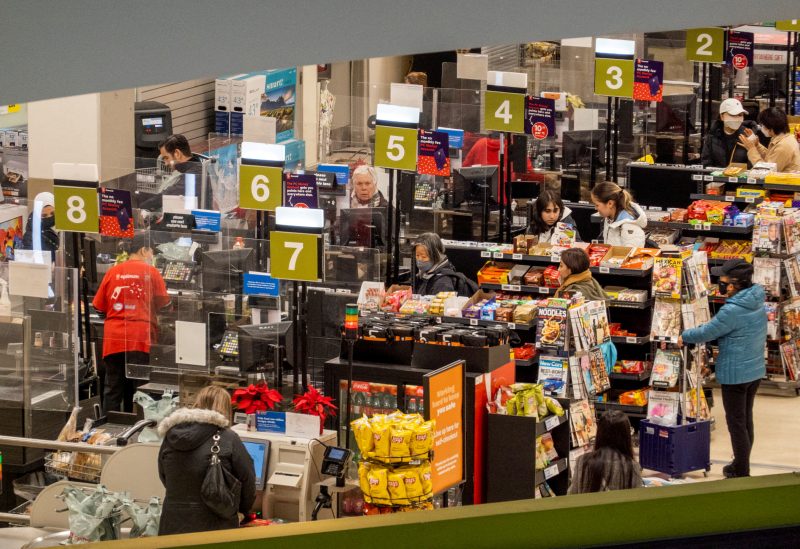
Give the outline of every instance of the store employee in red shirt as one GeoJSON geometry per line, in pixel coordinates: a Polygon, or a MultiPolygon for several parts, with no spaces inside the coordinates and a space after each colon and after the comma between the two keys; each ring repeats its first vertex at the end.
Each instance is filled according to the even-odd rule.
{"type": "Polygon", "coordinates": [[[132,398],[137,386],[134,380],[127,379],[125,372],[126,364],[148,364],[151,344],[156,340],[157,321],[155,316],[158,310],[169,304],[165,283],[158,270],[152,266],[153,252],[146,240],[141,235],[137,235],[131,246],[128,260],[111,268],[105,275],[93,301],[95,309],[106,315],[104,326],[103,357],[106,367],[105,374],[104,411],[119,411],[121,403],[125,412],[132,412],[132,398]]]}

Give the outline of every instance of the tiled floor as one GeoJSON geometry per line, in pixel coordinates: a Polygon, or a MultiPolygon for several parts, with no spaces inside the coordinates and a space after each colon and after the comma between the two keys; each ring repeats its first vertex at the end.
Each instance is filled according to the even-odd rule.
{"type": "MultiPolygon", "coordinates": [[[[755,442],[751,458],[751,475],[756,476],[782,473],[800,470],[800,413],[800,398],[759,394],[756,398],[754,410],[755,430],[755,442]]],[[[715,389],[714,396],[715,405],[712,409],[712,414],[716,419],[716,426],[711,436],[711,452],[712,470],[706,478],[701,471],[687,474],[685,478],[698,481],[723,479],[722,467],[731,461],[732,455],[730,440],[726,427],[721,395],[719,391],[715,389]]]]}

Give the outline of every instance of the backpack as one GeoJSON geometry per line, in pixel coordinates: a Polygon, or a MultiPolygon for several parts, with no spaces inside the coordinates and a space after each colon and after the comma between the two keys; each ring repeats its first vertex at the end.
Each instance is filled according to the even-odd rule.
{"type": "Polygon", "coordinates": [[[455,290],[458,296],[471,297],[477,292],[479,288],[476,282],[468,278],[463,274],[453,270],[447,269],[440,272],[438,276],[447,276],[451,278],[455,290]]]}

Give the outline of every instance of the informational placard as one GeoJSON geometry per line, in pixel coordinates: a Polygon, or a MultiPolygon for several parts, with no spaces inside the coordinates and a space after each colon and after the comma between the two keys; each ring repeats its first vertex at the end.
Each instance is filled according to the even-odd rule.
{"type": "Polygon", "coordinates": [[[464,144],[464,130],[451,128],[439,127],[437,131],[446,133],[449,138],[449,147],[452,149],[459,149],[463,148],[464,144]]]}
{"type": "Polygon", "coordinates": [[[286,174],[284,180],[284,196],[283,205],[287,207],[312,208],[316,209],[318,205],[317,179],[314,174],[286,174]]]}
{"type": "Polygon", "coordinates": [[[270,236],[270,251],[271,273],[273,278],[283,280],[316,282],[321,280],[321,236],[317,234],[299,233],[279,231],[271,231],[270,236]]]}
{"type": "Polygon", "coordinates": [[[243,293],[246,295],[256,295],[276,297],[279,295],[280,291],[279,281],[271,276],[267,273],[249,271],[243,274],[243,293]]]}
{"type": "Polygon", "coordinates": [[[320,424],[320,420],[318,416],[311,415],[277,411],[266,411],[256,413],[256,427],[257,431],[274,433],[295,437],[314,438],[319,436],[320,424]]]}
{"type": "Polygon", "coordinates": [[[484,122],[485,130],[490,131],[497,131],[515,133],[524,133],[525,127],[524,121],[525,99],[525,95],[521,93],[513,93],[487,90],[484,95],[484,122]]]}
{"type": "Polygon", "coordinates": [[[726,32],[724,28],[712,27],[710,28],[699,28],[687,30],[686,43],[686,59],[690,61],[706,62],[711,63],[722,63],[725,59],[725,46],[726,32]]]}
{"type": "Polygon", "coordinates": [[[384,168],[411,171],[416,171],[417,166],[418,132],[417,128],[408,128],[378,125],[375,131],[375,166],[384,168]]]}
{"type": "Polygon", "coordinates": [[[273,166],[253,165],[242,163],[239,168],[239,204],[241,208],[265,211],[274,211],[276,207],[281,206],[283,194],[283,168],[273,166]]]}
{"type": "Polygon", "coordinates": [[[215,233],[221,231],[221,212],[213,210],[196,210],[191,210],[191,214],[194,216],[195,222],[195,230],[215,233]]]}
{"type": "Polygon", "coordinates": [[[776,21],[775,26],[776,30],[782,31],[793,32],[800,32],[800,19],[794,19],[792,20],[788,20],[776,21]]]}
{"type": "Polygon", "coordinates": [[[168,213],[164,213],[163,217],[160,222],[151,226],[151,230],[156,230],[187,233],[192,231],[195,227],[195,220],[194,216],[190,214],[168,213]]]}
{"type": "Polygon", "coordinates": [[[595,69],[594,92],[597,95],[615,97],[632,98],[633,94],[634,70],[634,60],[606,58],[595,58],[595,69]]]}
{"type": "Polygon", "coordinates": [[[731,65],[738,70],[742,70],[753,65],[754,61],[754,33],[735,31],[732,30],[728,32],[728,39],[726,53],[727,63],[731,65]]]}
{"type": "Polygon", "coordinates": [[[17,261],[8,261],[9,271],[9,295],[18,296],[36,297],[46,299],[49,297],[49,285],[51,281],[51,267],[49,262],[40,264],[17,261]]]}
{"type": "Polygon", "coordinates": [[[101,188],[100,193],[100,234],[107,236],[132,239],[134,236],[134,223],[131,196],[129,191],[119,189],[101,188]]]}
{"type": "Polygon", "coordinates": [[[637,59],[634,66],[634,76],[633,99],[641,101],[650,101],[661,102],[663,99],[663,86],[664,64],[663,62],[653,60],[637,59]]]}
{"type": "Polygon", "coordinates": [[[336,174],[330,172],[316,171],[311,171],[307,170],[305,173],[314,177],[316,182],[317,189],[328,190],[334,190],[337,185],[337,179],[336,174]]]}
{"type": "Polygon", "coordinates": [[[61,185],[57,180],[54,187],[55,225],[56,230],[71,232],[99,233],[99,210],[98,189],[96,185],[91,183],[69,182],[61,185]]]}
{"type": "Polygon", "coordinates": [[[538,140],[542,140],[555,135],[555,101],[551,99],[531,96],[527,96],[525,102],[525,133],[531,135],[538,140]]]}
{"type": "Polygon", "coordinates": [[[458,361],[423,376],[423,383],[425,394],[425,414],[427,419],[436,421],[434,451],[434,457],[432,463],[432,479],[433,493],[440,493],[464,482],[464,419],[465,361],[458,361]]]}
{"type": "Polygon", "coordinates": [[[449,138],[447,133],[422,129],[419,130],[417,172],[422,174],[448,177],[451,171],[451,166],[449,154],[449,138]]]}
{"type": "Polygon", "coordinates": [[[338,186],[345,187],[349,180],[350,169],[348,165],[340,164],[317,164],[317,171],[334,174],[336,178],[336,185],[338,186]]]}

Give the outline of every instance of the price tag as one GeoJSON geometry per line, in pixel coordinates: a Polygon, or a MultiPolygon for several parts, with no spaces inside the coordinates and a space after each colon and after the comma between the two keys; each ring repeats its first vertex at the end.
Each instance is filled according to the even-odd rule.
{"type": "Polygon", "coordinates": [[[735,197],[734,196],[730,196],[726,195],[724,198],[724,201],[729,202],[733,202],[735,201],[735,197]]]}
{"type": "Polygon", "coordinates": [[[709,222],[703,222],[702,226],[702,230],[708,231],[712,230],[712,224],[709,222]]]}
{"type": "Polygon", "coordinates": [[[508,284],[502,284],[500,288],[504,291],[512,291],[513,286],[508,284]]]}
{"type": "Polygon", "coordinates": [[[545,478],[549,480],[550,479],[554,477],[558,474],[558,466],[559,465],[555,464],[548,467],[544,470],[544,474],[545,478]]]}
{"type": "Polygon", "coordinates": [[[517,329],[516,328],[516,324],[513,322],[508,322],[507,325],[508,329],[513,330],[517,329]]]}
{"type": "Polygon", "coordinates": [[[478,319],[471,318],[469,321],[470,326],[478,326],[478,319]]]}
{"type": "Polygon", "coordinates": [[[273,278],[284,280],[305,281],[319,281],[321,277],[321,271],[320,236],[313,234],[297,233],[278,231],[271,231],[270,236],[270,251],[271,273],[273,278]]]}
{"type": "Polygon", "coordinates": [[[750,184],[757,184],[757,180],[756,178],[748,177],[747,179],[747,183],[750,184]]]}
{"type": "Polygon", "coordinates": [[[637,343],[637,337],[626,336],[626,343],[630,343],[634,344],[637,343]]]}
{"type": "Polygon", "coordinates": [[[266,211],[273,211],[282,204],[283,194],[283,168],[272,166],[262,166],[243,164],[239,166],[239,207],[248,209],[266,211]]]}
{"type": "Polygon", "coordinates": [[[490,258],[492,257],[491,252],[487,251],[482,251],[481,253],[481,257],[484,258],[490,258]]]}
{"type": "Polygon", "coordinates": [[[495,252],[493,255],[494,258],[497,259],[503,259],[503,253],[501,252],[495,252]]]}
{"type": "Polygon", "coordinates": [[[502,92],[487,90],[484,95],[484,125],[486,130],[490,130],[515,133],[524,133],[524,122],[525,94],[502,92]]]}
{"type": "Polygon", "coordinates": [[[440,317],[436,317],[436,323],[441,324],[442,322],[442,318],[440,317]]]}
{"type": "Polygon", "coordinates": [[[595,58],[594,92],[598,95],[631,98],[633,95],[634,71],[634,60],[609,59],[605,58],[595,58]]]}
{"type": "Polygon", "coordinates": [[[511,285],[510,287],[510,291],[515,292],[520,292],[521,290],[521,286],[519,285],[511,285]]]}
{"type": "Polygon", "coordinates": [[[739,181],[739,179],[735,177],[729,177],[728,180],[729,183],[738,183],[739,181]]]}
{"type": "Polygon", "coordinates": [[[713,28],[705,28],[691,29],[687,30],[686,39],[686,56],[687,60],[692,61],[712,63],[720,63],[724,62],[725,47],[725,29],[715,27],[713,28]]]}
{"type": "Polygon", "coordinates": [[[78,187],[54,185],[55,225],[55,230],[74,232],[99,233],[99,201],[97,188],[93,186],[78,187]]]}
{"type": "Polygon", "coordinates": [[[556,427],[560,424],[560,420],[558,416],[552,416],[545,420],[545,427],[547,431],[549,431],[556,427]]]}
{"type": "Polygon", "coordinates": [[[418,137],[418,130],[414,128],[403,128],[379,125],[375,129],[375,158],[374,165],[378,167],[410,171],[416,171],[417,167],[418,137]]]}
{"type": "Polygon", "coordinates": [[[714,179],[715,178],[711,175],[704,175],[703,178],[704,181],[708,182],[712,182],[714,179]]]}
{"type": "Polygon", "coordinates": [[[519,253],[515,253],[513,254],[512,255],[512,260],[518,261],[523,259],[523,254],[519,253]]]}
{"type": "Polygon", "coordinates": [[[538,292],[541,294],[549,294],[550,292],[549,288],[545,287],[538,287],[538,292]]]}
{"type": "Polygon", "coordinates": [[[600,268],[599,266],[599,273],[604,274],[609,274],[610,272],[610,268],[601,266],[600,268]]]}
{"type": "Polygon", "coordinates": [[[702,181],[703,179],[703,175],[701,174],[693,174],[692,176],[692,180],[698,181],[702,181]]]}
{"type": "Polygon", "coordinates": [[[755,197],[746,197],[745,199],[746,203],[755,203],[755,197]]]}
{"type": "Polygon", "coordinates": [[[555,263],[560,263],[560,255],[558,254],[552,254],[550,257],[550,262],[555,263]]]}

